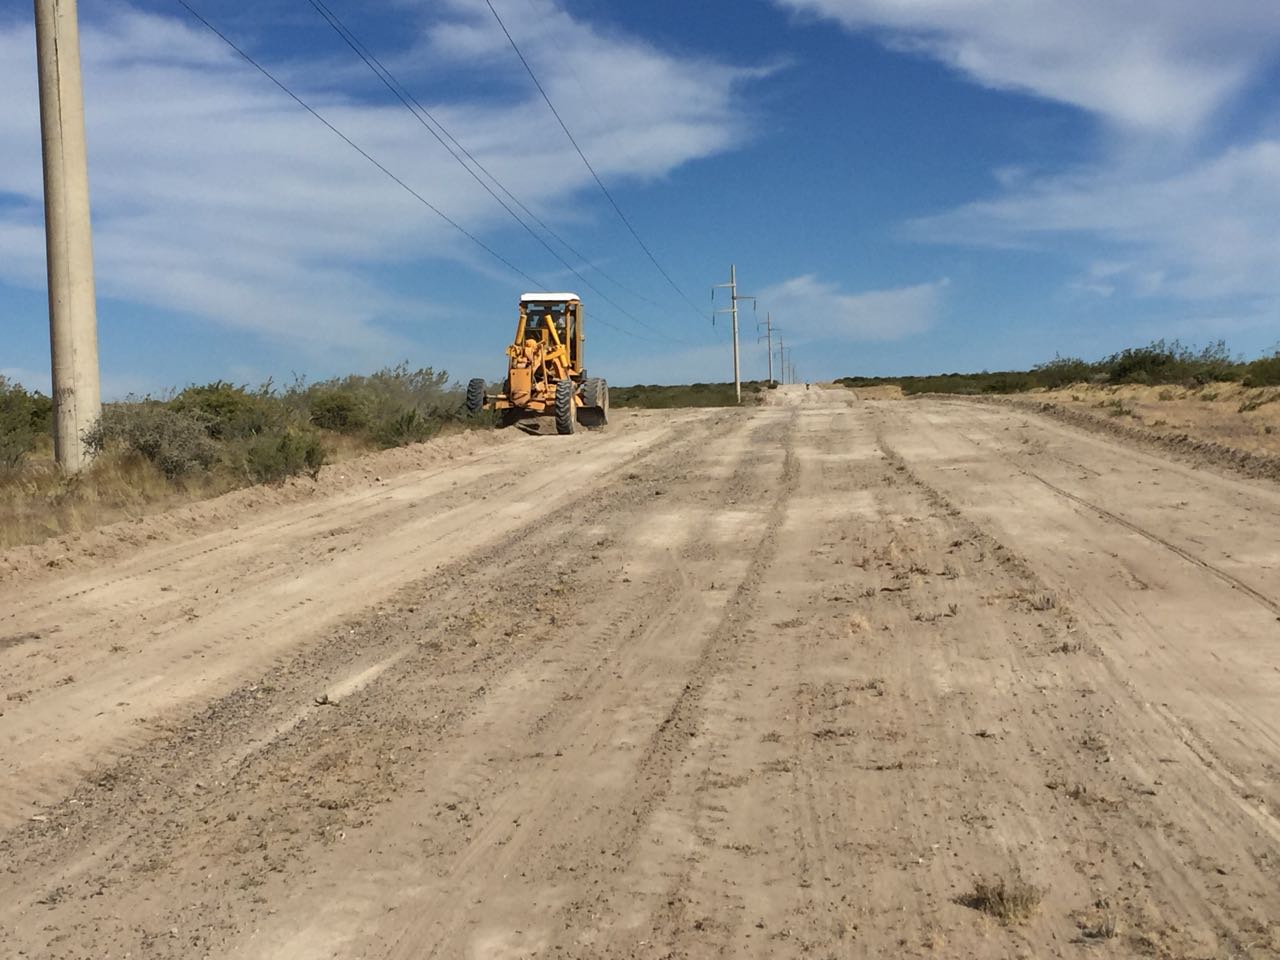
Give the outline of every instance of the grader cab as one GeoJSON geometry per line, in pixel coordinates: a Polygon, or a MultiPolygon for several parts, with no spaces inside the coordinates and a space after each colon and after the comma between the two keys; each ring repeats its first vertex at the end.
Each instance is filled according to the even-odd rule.
{"type": "Polygon", "coordinates": [[[467,387],[466,408],[473,414],[483,409],[495,409],[503,426],[531,418],[552,416],[558,434],[572,434],[578,425],[593,429],[607,425],[608,389],[605,379],[587,377],[583,360],[583,306],[575,293],[524,293],[520,299],[518,321],[514,340],[507,348],[507,371],[501,393],[488,395],[484,378],[471,379],[467,387]]]}

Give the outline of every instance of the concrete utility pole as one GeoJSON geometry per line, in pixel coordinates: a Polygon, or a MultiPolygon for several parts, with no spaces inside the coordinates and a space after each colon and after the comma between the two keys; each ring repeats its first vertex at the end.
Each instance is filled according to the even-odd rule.
{"type": "Polygon", "coordinates": [[[101,416],[101,406],[91,228],[76,0],[34,0],[43,153],[48,289],[51,343],[55,457],[60,467],[68,472],[79,472],[91,458],[83,437],[101,416]]]}
{"type": "Polygon", "coordinates": [[[756,298],[749,296],[742,296],[737,293],[736,274],[736,265],[731,265],[730,274],[730,281],[726,284],[717,284],[712,287],[712,299],[714,304],[715,289],[726,288],[730,290],[731,307],[714,311],[713,320],[715,314],[732,313],[733,364],[736,401],[741,402],[741,390],[739,348],[739,332],[738,309],[737,304],[739,300],[752,300],[754,310],[756,298]]]}
{"type": "MultiPolygon", "coordinates": [[[[768,378],[771,385],[774,381],[773,368],[772,334],[773,330],[771,319],[771,313],[767,313],[766,324],[767,353],[768,361],[768,378]]],[[[757,337],[757,344],[761,338],[757,337]]]]}
{"type": "Polygon", "coordinates": [[[778,365],[782,383],[786,384],[786,369],[784,360],[785,358],[785,351],[783,338],[780,336],[779,340],[778,355],[778,365]]]}

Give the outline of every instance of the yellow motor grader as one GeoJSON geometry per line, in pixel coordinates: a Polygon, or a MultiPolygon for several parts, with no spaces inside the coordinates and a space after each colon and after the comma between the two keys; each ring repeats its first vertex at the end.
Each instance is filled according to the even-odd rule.
{"type": "Polygon", "coordinates": [[[514,341],[505,349],[509,360],[502,393],[488,395],[484,378],[470,379],[466,395],[466,409],[473,414],[483,409],[496,410],[503,426],[528,418],[553,416],[557,434],[572,434],[578,425],[593,429],[606,426],[608,413],[608,388],[605,379],[587,377],[583,361],[583,306],[577,294],[566,292],[523,293],[514,341]]]}

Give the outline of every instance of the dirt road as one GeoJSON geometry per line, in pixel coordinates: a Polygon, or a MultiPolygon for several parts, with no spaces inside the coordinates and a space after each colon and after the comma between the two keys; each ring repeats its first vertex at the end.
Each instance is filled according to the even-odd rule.
{"type": "Polygon", "coordinates": [[[101,566],[0,586],[0,957],[416,958],[421,957],[1280,957],[1280,487],[1194,469],[1019,411],[955,401],[866,402],[847,390],[791,389],[758,410],[631,414],[601,434],[523,439],[327,498],[279,508],[179,544],[145,546],[101,566]],[[975,894],[983,877],[1025,894],[1026,918],[1002,923],[975,894]]]}

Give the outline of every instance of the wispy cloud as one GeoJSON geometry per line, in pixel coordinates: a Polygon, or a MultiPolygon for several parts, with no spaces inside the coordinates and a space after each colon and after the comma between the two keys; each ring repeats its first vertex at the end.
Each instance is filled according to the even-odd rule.
{"type": "Polygon", "coordinates": [[[859,341],[886,341],[904,339],[932,328],[940,315],[944,292],[949,284],[947,279],[903,287],[848,293],[834,283],[823,281],[809,273],[767,287],[759,293],[759,304],[786,318],[787,339],[794,343],[822,340],[859,341]]]}
{"type": "Polygon", "coordinates": [[[910,227],[911,235],[936,242],[969,245],[1045,245],[1065,236],[1086,238],[1098,249],[1080,283],[1098,293],[1125,292],[1142,296],[1162,295],[1188,299],[1275,296],[1280,283],[1280,141],[1263,141],[1234,149],[1170,175],[1118,169],[1047,178],[1017,188],[997,198],[979,201],[940,215],[915,221],[910,227]]]}
{"type": "Polygon", "coordinates": [[[1248,133],[1226,143],[1212,121],[1280,57],[1280,19],[1271,5],[1245,0],[1167,0],[1155,6],[1136,0],[813,0],[775,0],[791,10],[834,19],[852,31],[870,31],[888,44],[940,60],[974,82],[1076,106],[1096,118],[1109,135],[1100,139],[1099,157],[1084,169],[1043,173],[995,165],[996,194],[908,224],[909,237],[954,245],[1047,250],[1078,269],[1069,287],[1074,294],[1107,297],[1160,297],[1192,303],[1199,313],[1213,300],[1226,316],[1255,315],[1263,304],[1280,300],[1280,139],[1248,133]]]}
{"type": "MultiPolygon", "coordinates": [[[[449,260],[483,272],[494,269],[480,253],[357,155],[203,29],[183,20],[117,5],[81,24],[99,296],[184,313],[363,363],[383,361],[404,348],[388,326],[402,318],[430,316],[433,307],[387,285],[381,271],[400,265],[449,260]]],[[[603,36],[546,0],[534,0],[521,16],[555,26],[557,57],[540,59],[538,67],[575,117],[585,110],[585,91],[616,83],[577,132],[603,176],[616,180],[662,176],[682,164],[728,149],[744,135],[735,88],[749,73],[698,57],[678,56],[632,39],[603,36]]],[[[483,162],[544,217],[571,218],[589,177],[524,81],[465,97],[466,82],[449,85],[457,100],[426,103],[483,162]]],[[[294,58],[280,71],[330,120],[450,215],[481,235],[505,223],[505,215],[401,107],[333,90],[327,61],[294,58]]],[[[34,40],[29,26],[10,20],[0,32],[0,281],[38,289],[44,281],[38,115],[35,108],[34,40]]],[[[473,15],[475,5],[454,2],[422,29],[420,48],[479,80],[501,51],[468,48],[466,36],[492,41],[473,15]]]]}
{"type": "Polygon", "coordinates": [[[798,12],[832,18],[850,29],[876,31],[893,45],[932,56],[984,85],[999,89],[1018,90],[1083,108],[1119,126],[1135,130],[1182,135],[1194,132],[1212,113],[1251,80],[1280,45],[1280,18],[1271,4],[1254,0],[1162,0],[1158,4],[1137,0],[859,0],[775,0],[781,5],[798,12]]]}

